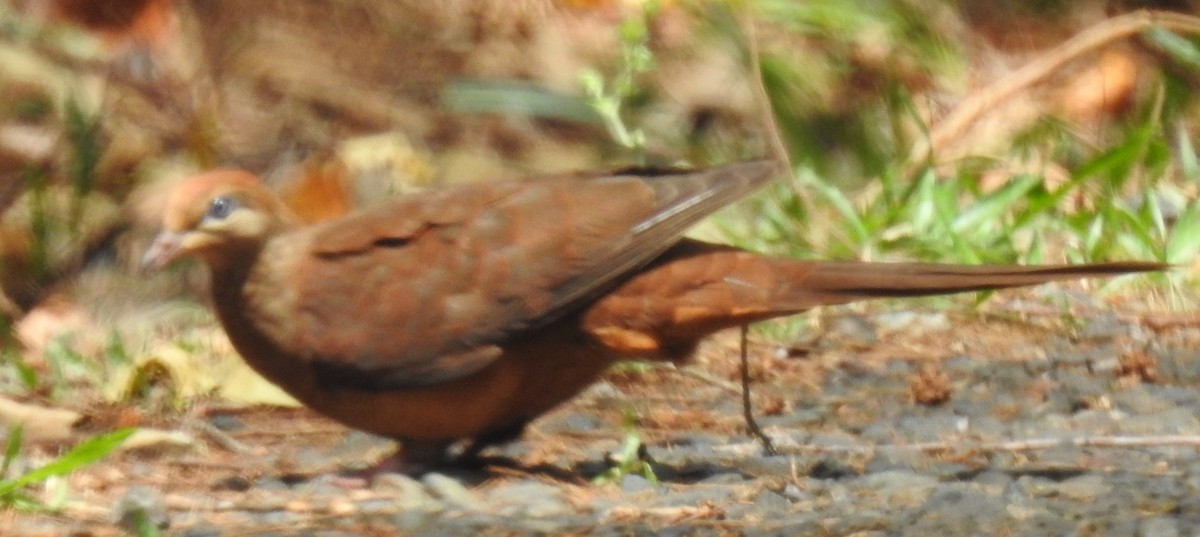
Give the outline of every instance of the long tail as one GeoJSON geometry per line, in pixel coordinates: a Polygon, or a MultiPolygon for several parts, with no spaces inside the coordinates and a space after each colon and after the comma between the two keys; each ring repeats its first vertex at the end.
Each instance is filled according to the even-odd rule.
{"type": "Polygon", "coordinates": [[[867,299],[926,296],[1027,286],[1062,280],[1103,277],[1168,269],[1169,265],[1152,262],[1126,262],[1071,265],[1021,266],[807,261],[761,255],[734,248],[686,240],[673,247],[664,256],[598,300],[583,313],[583,328],[605,340],[605,344],[620,352],[683,356],[687,352],[667,353],[663,349],[676,348],[686,350],[700,338],[713,331],[765,319],[798,313],[819,306],[840,304],[867,299]]]}
{"type": "Polygon", "coordinates": [[[760,258],[773,264],[777,273],[789,274],[785,281],[778,282],[774,299],[779,308],[797,307],[805,309],[819,305],[839,304],[866,299],[926,296],[1027,286],[1055,281],[1116,276],[1124,274],[1165,270],[1169,265],[1152,262],[1122,262],[1070,265],[1019,266],[1015,265],[968,265],[921,263],[808,262],[760,258]]]}

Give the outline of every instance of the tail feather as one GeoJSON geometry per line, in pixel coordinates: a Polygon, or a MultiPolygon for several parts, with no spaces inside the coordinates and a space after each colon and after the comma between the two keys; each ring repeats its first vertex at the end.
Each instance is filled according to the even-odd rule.
{"type": "Polygon", "coordinates": [[[1169,265],[1151,262],[1125,262],[1072,265],[1017,266],[811,261],[765,256],[725,246],[685,239],[649,266],[597,300],[582,313],[582,327],[611,350],[624,355],[683,360],[699,339],[719,329],[798,313],[818,306],[842,304],[869,299],[925,296],[1029,286],[1060,280],[1104,277],[1169,269],[1169,265]]]}
{"type": "MultiPolygon", "coordinates": [[[[875,298],[896,298],[926,296],[999,289],[1035,285],[1054,281],[1113,276],[1132,273],[1166,270],[1170,265],[1151,262],[1121,262],[1075,265],[1037,265],[1033,266],[965,265],[918,263],[793,262],[785,271],[794,275],[780,287],[776,296],[783,309],[805,309],[819,305],[830,305],[875,298]]],[[[789,261],[776,259],[782,265],[789,261]]]]}

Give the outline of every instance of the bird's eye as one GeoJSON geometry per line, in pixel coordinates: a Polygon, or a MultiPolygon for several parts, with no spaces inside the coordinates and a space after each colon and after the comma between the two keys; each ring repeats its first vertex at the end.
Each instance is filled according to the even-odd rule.
{"type": "Polygon", "coordinates": [[[219,196],[213,199],[206,214],[206,217],[218,220],[221,220],[229,216],[238,206],[236,200],[226,196],[219,196]]]}

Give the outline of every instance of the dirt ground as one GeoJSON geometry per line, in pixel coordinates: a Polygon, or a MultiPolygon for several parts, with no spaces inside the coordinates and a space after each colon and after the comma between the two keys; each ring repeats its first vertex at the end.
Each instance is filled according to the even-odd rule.
{"type": "MultiPolygon", "coordinates": [[[[492,454],[494,464],[482,469],[448,470],[470,497],[487,497],[490,491],[530,481],[548,485],[570,500],[570,512],[598,523],[617,516],[625,523],[706,519],[720,527],[728,522],[721,506],[710,506],[713,512],[640,510],[621,478],[614,484],[596,484],[591,480],[609,467],[609,454],[619,451],[628,431],[637,431],[651,459],[701,437],[713,445],[695,460],[651,464],[673,495],[704,487],[704,479],[727,472],[802,486],[812,478],[810,447],[793,440],[829,429],[829,422],[798,423],[793,417],[816,405],[832,409],[829,419],[839,428],[868,423],[879,401],[892,401],[902,414],[951,405],[971,381],[941,367],[946,360],[989,361],[1025,367],[1057,353],[1090,356],[1088,366],[1118,386],[1163,382],[1144,353],[1155,341],[1178,348],[1196,344],[1200,321],[1193,316],[1149,310],[1137,301],[1091,302],[1064,309],[1032,290],[994,295],[977,309],[943,303],[905,308],[833,308],[811,317],[802,332],[817,334],[783,346],[756,334],[750,348],[753,404],[769,435],[779,438],[794,471],[780,475],[777,466],[764,466],[741,416],[737,333],[723,333],[704,346],[695,363],[682,370],[620,366],[589,391],[534,423],[521,440],[492,454]],[[824,392],[831,375],[860,376],[868,398],[824,392]],[[906,384],[872,385],[871,377],[896,365],[907,364],[906,384]],[[626,510],[596,512],[600,500],[626,504],[626,510]],[[1104,332],[1105,323],[1123,327],[1116,336],[1104,332]]],[[[139,449],[128,449],[32,492],[45,500],[64,490],[66,500],[56,513],[7,511],[0,516],[0,525],[24,535],[120,535],[122,513],[140,505],[166,524],[171,535],[204,535],[205,528],[219,528],[217,535],[301,534],[305,530],[336,528],[346,534],[392,535],[408,533],[378,520],[381,504],[398,513],[407,508],[404,493],[356,472],[386,457],[395,446],[389,441],[354,432],[301,408],[243,407],[199,399],[176,411],[144,412],[135,404],[76,407],[86,418],[74,429],[73,440],[125,423],[180,435],[184,440],[161,440],[139,449]],[[346,522],[368,512],[376,517],[357,524],[346,522]]],[[[71,440],[28,445],[22,453],[31,463],[59,453],[71,440]]],[[[1031,382],[1016,398],[1044,399],[1056,384],[1031,382]]],[[[1000,404],[992,410],[997,417],[1017,412],[1000,404]]],[[[489,513],[486,501],[471,513],[489,513]]]]}

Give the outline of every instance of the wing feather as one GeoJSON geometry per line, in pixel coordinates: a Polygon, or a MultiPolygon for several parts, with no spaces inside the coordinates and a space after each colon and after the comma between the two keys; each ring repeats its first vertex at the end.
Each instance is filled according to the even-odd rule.
{"type": "Polygon", "coordinates": [[[775,164],[763,161],[694,172],[647,177],[623,175],[589,179],[475,185],[395,200],[369,211],[300,232],[303,237],[284,237],[287,241],[305,240],[308,247],[297,249],[297,263],[276,263],[290,273],[273,275],[296,283],[291,325],[278,343],[284,348],[308,353],[307,357],[322,374],[369,390],[426,385],[461,377],[485,367],[501,356],[500,346],[523,331],[550,322],[602,292],[670,247],[691,224],[769,181],[776,172],[775,164]]]}

